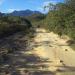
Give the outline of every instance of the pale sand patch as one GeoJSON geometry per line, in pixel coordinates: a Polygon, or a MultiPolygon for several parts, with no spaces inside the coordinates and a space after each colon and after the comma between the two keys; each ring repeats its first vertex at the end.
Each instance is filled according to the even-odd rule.
{"type": "Polygon", "coordinates": [[[61,59],[65,65],[69,66],[73,66],[74,68],[75,64],[75,51],[73,51],[69,46],[68,47],[66,42],[69,38],[68,37],[66,38],[62,37],[64,38],[61,38],[56,34],[52,32],[48,33],[50,32],[46,33],[48,32],[44,29],[36,29],[37,32],[35,38],[34,37],[34,42],[38,42],[37,43],[48,41],[49,42],[51,42],[46,45],[42,44],[41,46],[35,47],[34,48],[34,53],[39,56],[45,58],[49,58],[50,61],[54,61],[53,62],[48,64],[50,66],[49,69],[49,70],[54,71],[58,68],[55,66],[59,66],[62,65],[60,62],[61,59]],[[66,48],[68,51],[65,51],[66,48]],[[50,45],[53,47],[48,46],[50,45]]]}

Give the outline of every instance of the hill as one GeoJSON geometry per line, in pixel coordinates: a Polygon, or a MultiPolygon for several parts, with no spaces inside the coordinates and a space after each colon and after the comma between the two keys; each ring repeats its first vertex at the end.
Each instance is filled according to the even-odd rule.
{"type": "Polygon", "coordinates": [[[27,9],[27,10],[15,11],[11,12],[13,13],[8,13],[5,15],[16,16],[29,16],[33,14],[42,14],[42,13],[38,11],[34,11],[27,9]]]}
{"type": "Polygon", "coordinates": [[[27,19],[31,22],[33,26],[37,26],[39,22],[46,18],[46,15],[44,14],[33,14],[29,16],[24,17],[27,19]]]}

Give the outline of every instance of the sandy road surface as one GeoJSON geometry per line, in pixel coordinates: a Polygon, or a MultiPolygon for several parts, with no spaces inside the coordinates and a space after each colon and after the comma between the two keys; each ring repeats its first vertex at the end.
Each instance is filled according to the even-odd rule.
{"type": "Polygon", "coordinates": [[[36,43],[33,43],[37,45],[34,47],[35,52],[34,50],[34,53],[43,58],[49,58],[47,59],[53,62],[47,64],[50,66],[49,69],[49,70],[54,71],[58,69],[59,68],[55,66],[66,66],[75,67],[75,51],[72,50],[67,44],[67,42],[66,44],[67,39],[62,39],[57,35],[52,32],[48,32],[44,29],[36,29],[36,35],[34,39],[34,42],[36,43]],[[65,51],[66,50],[68,51],[65,51]],[[60,62],[61,61],[63,62],[60,62]]]}
{"type": "MultiPolygon", "coordinates": [[[[9,61],[3,64],[4,66],[1,67],[4,68],[6,67],[7,70],[7,68],[11,71],[9,72],[13,74],[11,75],[15,75],[14,73],[15,71],[16,75],[18,75],[20,74],[17,74],[17,71],[21,72],[19,73],[21,74],[19,75],[23,75],[26,73],[23,71],[28,70],[30,72],[39,72],[39,74],[38,75],[54,75],[53,73],[57,72],[59,70],[64,71],[62,70],[67,71],[72,71],[72,69],[75,73],[75,51],[70,48],[67,44],[66,41],[69,39],[63,39],[61,38],[57,35],[52,32],[47,32],[45,29],[37,28],[35,33],[33,34],[35,35],[33,39],[32,37],[31,41],[30,38],[25,36],[25,34],[22,34],[20,33],[4,40],[3,41],[1,45],[0,46],[0,47],[4,46],[5,47],[9,47],[13,49],[14,51],[14,52],[9,54],[10,58],[9,61]],[[47,71],[48,73],[48,74],[46,73],[47,71]]],[[[31,74],[33,75],[37,75],[38,74],[31,74]]],[[[1,40],[0,42],[1,44],[1,40]]]]}

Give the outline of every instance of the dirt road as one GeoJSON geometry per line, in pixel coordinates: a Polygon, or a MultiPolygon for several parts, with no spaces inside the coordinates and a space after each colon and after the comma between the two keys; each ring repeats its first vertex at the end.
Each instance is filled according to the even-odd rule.
{"type": "Polygon", "coordinates": [[[65,39],[60,38],[60,37],[52,32],[48,32],[44,29],[36,29],[36,36],[34,38],[34,53],[42,58],[46,58],[50,61],[52,62],[50,63],[46,63],[49,64],[47,65],[51,67],[47,68],[51,71],[54,71],[58,69],[58,66],[62,66],[75,67],[75,51],[74,51],[68,46],[66,42],[68,39],[67,38],[65,39]]]}
{"type": "Polygon", "coordinates": [[[5,42],[2,42],[1,47],[3,46],[4,47],[8,49],[12,49],[13,51],[13,53],[9,53],[9,55],[7,55],[11,58],[9,60],[3,63],[2,69],[4,68],[6,70],[8,69],[9,70],[11,74],[9,75],[24,75],[26,70],[26,72],[28,72],[35,73],[31,75],[55,75],[54,73],[61,71],[74,71],[75,73],[75,52],[72,48],[68,46],[66,42],[69,38],[61,38],[56,34],[55,33],[46,31],[46,29],[36,28],[35,31],[34,35],[36,35],[31,39],[24,34],[18,33],[20,34],[15,35],[12,37],[5,39],[5,42]]]}

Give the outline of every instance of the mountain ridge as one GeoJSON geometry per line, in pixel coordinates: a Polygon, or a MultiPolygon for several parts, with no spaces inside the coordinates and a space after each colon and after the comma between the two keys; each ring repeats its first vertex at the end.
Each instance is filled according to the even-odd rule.
{"type": "Polygon", "coordinates": [[[22,10],[18,11],[16,10],[10,13],[5,13],[5,15],[10,16],[29,16],[35,14],[44,14],[39,11],[35,11],[27,9],[28,10],[22,10]]]}

